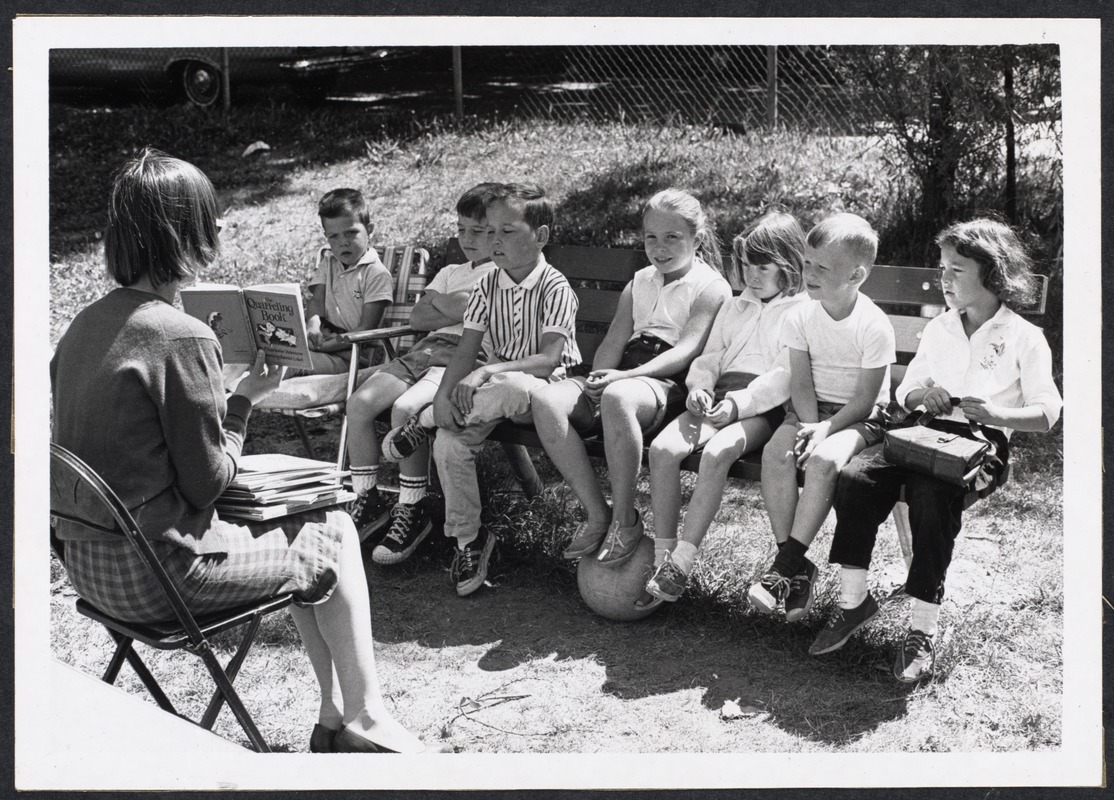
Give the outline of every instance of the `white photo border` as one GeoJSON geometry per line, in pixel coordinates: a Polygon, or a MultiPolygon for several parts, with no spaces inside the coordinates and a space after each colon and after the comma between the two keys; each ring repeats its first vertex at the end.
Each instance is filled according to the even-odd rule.
{"type": "Polygon", "coordinates": [[[1100,423],[1095,410],[1101,408],[1101,315],[1100,22],[1096,19],[915,19],[346,17],[19,17],[13,23],[15,236],[14,351],[15,540],[14,545],[16,784],[19,789],[406,789],[681,788],[951,786],[1094,786],[1103,781],[1101,609],[1102,488],[1100,423]],[[325,764],[306,753],[262,757],[247,751],[183,772],[183,761],[173,748],[152,749],[148,759],[114,751],[112,742],[89,742],[87,748],[57,742],[50,675],[48,564],[46,536],[49,419],[48,342],[41,332],[48,315],[49,174],[47,65],[49,48],[116,46],[141,41],[145,47],[200,46],[507,44],[519,45],[582,44],[953,44],[1058,43],[1061,47],[1064,146],[1065,296],[1064,341],[1064,531],[1064,616],[1062,744],[1058,751],[980,754],[864,754],[518,755],[462,754],[418,761],[412,755],[376,760],[371,770],[363,757],[334,757],[325,764]]]}

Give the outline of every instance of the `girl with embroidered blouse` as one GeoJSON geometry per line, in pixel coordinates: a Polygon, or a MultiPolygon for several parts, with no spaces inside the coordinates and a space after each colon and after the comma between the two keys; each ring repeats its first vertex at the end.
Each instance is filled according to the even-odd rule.
{"type": "Polygon", "coordinates": [[[1005,481],[1009,438],[1014,431],[1047,432],[1058,422],[1063,399],[1053,379],[1051,353],[1042,331],[1015,312],[1034,301],[1035,291],[1031,260],[1015,230],[997,220],[983,218],[949,226],[935,240],[941,251],[941,286],[948,310],[925,326],[920,346],[896,392],[896,401],[910,411],[922,410],[935,416],[929,427],[974,438],[972,424],[977,422],[996,449],[996,457],[969,486],[962,487],[893,466],[882,457],[882,444],[864,450],[841,471],[834,503],[837,520],[829,562],[841,566],[840,594],[836,610],[809,650],[813,656],[835,651],[879,612],[878,604],[867,590],[867,573],[878,527],[889,515],[904,485],[913,543],[913,557],[904,591],[913,598],[912,623],[898,649],[892,673],[900,682],[915,682],[933,674],[935,641],[945,580],[966,502],[987,496],[1005,481]]]}

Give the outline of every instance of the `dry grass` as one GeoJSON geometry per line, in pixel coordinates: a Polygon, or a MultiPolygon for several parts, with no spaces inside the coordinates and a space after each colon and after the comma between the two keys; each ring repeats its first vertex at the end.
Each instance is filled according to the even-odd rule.
{"type": "MultiPolygon", "coordinates": [[[[502,539],[489,588],[460,601],[447,585],[445,540],[433,536],[411,561],[390,571],[369,564],[381,680],[400,718],[420,732],[471,751],[506,752],[844,752],[1045,750],[1060,747],[1062,679],[1062,438],[1059,432],[1044,437],[1017,435],[1011,484],[967,514],[944,604],[936,681],[903,689],[888,675],[892,650],[907,621],[907,600],[890,598],[877,622],[838,653],[815,660],[806,651],[834,600],[836,570],[823,569],[817,606],[804,624],[789,626],[756,615],[744,602],[745,588],[768,562],[774,550],[756,486],[731,481],[685,599],[640,623],[618,625],[594,616],[578,599],[573,568],[559,556],[580,512],[544,457],[536,459],[548,489],[533,501],[512,490],[498,450],[488,447],[481,460],[489,523],[502,539]],[[753,713],[732,722],[718,716],[724,701],[737,699],[753,713]],[[461,715],[460,699],[470,697],[485,707],[461,715]],[[494,706],[483,698],[525,695],[494,706]]],[[[51,342],[80,308],[106,291],[98,237],[109,175],[130,150],[150,143],[200,164],[223,192],[227,209],[223,259],[205,278],[241,282],[307,279],[319,235],[314,202],[324,190],[342,184],[364,186],[372,196],[377,241],[440,242],[451,229],[453,200],[463,187],[484,179],[530,179],[545,185],[559,202],[560,242],[633,244],[640,201],[670,183],[694,188],[716,216],[725,241],[765,203],[783,202],[807,220],[834,206],[865,212],[884,232],[906,188],[871,141],[790,134],[734,136],[718,130],[473,122],[458,130],[431,120],[368,117],[326,109],[310,118],[272,105],[239,112],[227,127],[192,109],[77,110],[52,108],[51,342]],[[257,138],[270,143],[271,152],[245,161],[238,154],[257,138]]],[[[314,715],[316,688],[291,623],[282,617],[268,622],[239,682],[269,741],[284,750],[304,750],[314,715]]],[[[52,646],[57,657],[97,675],[108,658],[108,637],[77,614],[58,567],[52,576],[52,646]]],[[[185,710],[201,710],[205,686],[174,657],[154,656],[152,662],[185,710]]],[[[871,589],[885,595],[904,578],[892,523],[880,535],[871,589]]],[[[249,449],[298,451],[286,420],[255,415],[249,449]]],[[[336,445],[336,422],[311,426],[323,454],[336,445]]],[[[883,260],[901,262],[902,244],[883,237],[883,260]]],[[[227,711],[217,723],[220,734],[244,741],[227,711]]],[[[812,548],[821,561],[831,540],[830,521],[812,548]]],[[[650,508],[644,480],[639,504],[650,508]]]]}

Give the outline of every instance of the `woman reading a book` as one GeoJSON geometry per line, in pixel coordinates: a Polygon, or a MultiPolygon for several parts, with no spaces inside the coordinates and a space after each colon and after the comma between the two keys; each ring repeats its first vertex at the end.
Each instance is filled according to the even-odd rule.
{"type": "MultiPolygon", "coordinates": [[[[219,519],[213,504],[234,477],[251,407],[278,386],[282,372],[258,359],[230,397],[224,394],[220,345],[209,326],[172,306],[178,288],[215,260],[219,251],[218,205],[210,180],[193,165],[149,149],[120,169],[112,189],[104,248],[108,272],[121,285],[83,310],[70,325],[49,365],[53,396],[53,438],[99,472],[129,507],[192,611],[198,614],[232,607],[282,592],[295,593],[291,612],[322,690],[319,715],[310,740],[311,752],[414,752],[426,750],[421,740],[392,718],[379,691],[374,660],[368,588],[355,527],[344,511],[315,511],[245,526],[219,519]]],[[[56,533],[63,544],[67,573],[77,593],[107,613],[136,623],[169,620],[174,615],[128,542],[60,521],[56,533]]]]}

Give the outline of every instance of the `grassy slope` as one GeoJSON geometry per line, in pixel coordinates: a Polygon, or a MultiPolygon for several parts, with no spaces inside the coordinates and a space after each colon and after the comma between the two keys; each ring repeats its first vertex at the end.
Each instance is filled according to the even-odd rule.
{"type": "MultiPolygon", "coordinates": [[[[376,602],[375,622],[384,684],[406,722],[469,750],[575,752],[604,750],[781,751],[1009,750],[1056,747],[1060,742],[1062,575],[1061,436],[1017,436],[1012,483],[1001,493],[970,511],[950,578],[938,658],[942,679],[915,690],[898,689],[884,671],[906,615],[905,601],[893,600],[870,631],[830,658],[808,659],[807,647],[833,601],[835,570],[824,571],[818,605],[805,626],[789,628],[754,616],[741,592],[773,553],[756,486],[732,482],[698,565],[697,585],[676,608],[638,625],[616,626],[595,618],[578,602],[572,570],[556,555],[576,522],[575,504],[541,459],[553,487],[530,504],[514,493],[492,495],[489,510],[505,541],[493,589],[464,604],[453,599],[441,574],[442,554],[434,542],[415,563],[391,572],[368,566],[376,602]],[[531,696],[449,724],[459,698],[496,691],[531,696]],[[717,718],[722,701],[736,698],[760,712],[731,724],[717,718]]],[[[455,131],[433,123],[387,120],[329,111],[306,120],[278,106],[241,112],[226,129],[193,110],[52,111],[51,342],[78,309],[107,290],[97,238],[110,171],[135,147],[150,143],[196,162],[213,178],[227,204],[224,258],[204,277],[238,282],[306,279],[319,237],[314,201],[327,188],[351,184],[368,190],[378,242],[438,243],[452,229],[454,197],[473,182],[491,179],[534,180],[557,198],[560,242],[634,244],[640,204],[653,190],[670,184],[692,188],[714,213],[726,240],[768,202],[783,202],[807,222],[829,207],[844,207],[882,223],[897,193],[877,145],[863,140],[722,135],[706,130],[501,123],[455,131]],[[254,140],[268,141],[271,151],[243,160],[239,153],[254,140]]],[[[302,749],[312,717],[314,686],[290,623],[276,619],[241,680],[267,734],[287,749],[302,749]]],[[[52,637],[58,657],[95,672],[108,656],[100,634],[75,616],[58,578],[52,637]]],[[[900,556],[889,524],[880,537],[873,587],[884,592],[901,580],[900,556]]],[[[254,419],[253,448],[294,450],[297,446],[281,423],[254,419]]],[[[487,485],[504,486],[497,451],[484,459],[487,485]]],[[[197,693],[199,684],[167,665],[171,684],[197,693]]],[[[821,558],[830,541],[830,521],[813,549],[821,558]]],[[[883,260],[897,260],[900,244],[883,242],[883,260]]],[[[224,714],[218,729],[240,738],[224,714]]],[[[327,423],[317,431],[322,440],[336,437],[327,423]]]]}

